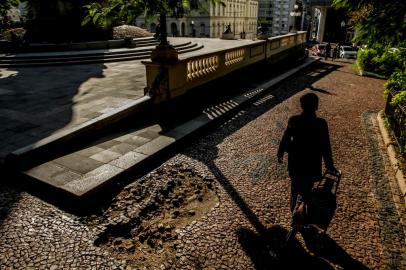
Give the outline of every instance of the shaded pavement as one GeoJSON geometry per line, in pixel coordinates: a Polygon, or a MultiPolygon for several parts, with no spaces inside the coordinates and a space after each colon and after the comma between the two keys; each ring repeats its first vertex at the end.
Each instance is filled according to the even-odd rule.
{"type": "MultiPolygon", "coordinates": [[[[406,267],[404,230],[399,218],[399,211],[404,218],[404,209],[397,201],[399,194],[390,171],[385,170],[388,161],[382,147],[375,123],[375,113],[383,108],[383,81],[359,76],[353,73],[350,64],[342,62],[321,62],[301,72],[240,112],[227,122],[196,140],[188,147],[162,165],[169,168],[174,164],[180,164],[193,170],[203,177],[214,178],[220,203],[200,219],[189,224],[179,231],[178,239],[181,243],[176,259],[167,262],[159,269],[287,269],[300,266],[306,269],[401,269],[406,267]],[[290,116],[300,112],[299,99],[303,93],[314,92],[321,98],[318,114],[328,121],[335,165],[344,172],[338,195],[338,207],[324,243],[327,248],[322,252],[315,252],[305,245],[300,234],[288,249],[281,249],[283,239],[290,225],[289,200],[289,181],[285,165],[277,164],[276,153],[280,138],[290,116]]],[[[6,268],[21,269],[31,267],[49,269],[74,268],[125,268],[128,263],[93,244],[102,227],[85,225],[78,217],[64,212],[25,192],[17,195],[13,188],[1,186],[0,195],[0,265],[6,268]]],[[[121,224],[127,219],[126,212],[118,213],[110,225],[121,224]]],[[[129,198],[123,202],[129,210],[135,203],[129,198]]],[[[160,173],[155,170],[148,178],[160,173]]]]}
{"type": "MultiPolygon", "coordinates": [[[[0,68],[0,165],[8,153],[20,148],[36,142],[51,135],[77,126],[125,105],[143,96],[146,85],[145,67],[139,60],[125,62],[63,66],[35,67],[7,68],[0,68]]],[[[192,40],[205,46],[202,50],[182,54],[179,58],[210,52],[214,50],[230,48],[255,42],[251,40],[235,41],[203,38],[192,40]]],[[[190,41],[190,38],[169,38],[172,45],[190,41]]]]}

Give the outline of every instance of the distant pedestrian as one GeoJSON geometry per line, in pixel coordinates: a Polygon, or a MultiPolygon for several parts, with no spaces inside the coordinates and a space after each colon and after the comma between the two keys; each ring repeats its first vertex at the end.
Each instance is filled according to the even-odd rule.
{"type": "Polygon", "coordinates": [[[158,23],[155,28],[155,32],[154,37],[155,39],[160,40],[161,34],[161,28],[160,23],[158,23]]]}
{"type": "Polygon", "coordinates": [[[332,60],[334,61],[337,57],[338,59],[338,50],[337,46],[335,47],[334,47],[332,55],[332,60]]]}
{"type": "Polygon", "coordinates": [[[289,119],[287,128],[284,133],[280,143],[277,155],[278,162],[282,164],[285,151],[288,153],[288,169],[291,180],[291,199],[290,208],[292,212],[298,202],[308,202],[311,190],[314,182],[320,180],[322,173],[322,159],[324,162],[325,166],[329,171],[336,172],[333,162],[327,123],[324,119],[317,117],[316,112],[318,108],[318,96],[313,93],[308,93],[301,97],[300,101],[303,112],[299,115],[293,116],[289,119]]]}
{"type": "Polygon", "coordinates": [[[331,46],[330,42],[326,45],[325,52],[325,59],[326,61],[328,56],[329,58],[331,51],[331,46]]]}

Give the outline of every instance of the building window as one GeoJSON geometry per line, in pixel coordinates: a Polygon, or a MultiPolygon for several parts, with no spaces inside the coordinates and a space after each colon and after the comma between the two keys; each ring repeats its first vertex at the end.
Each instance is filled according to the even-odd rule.
{"type": "Polygon", "coordinates": [[[154,33],[156,32],[156,25],[157,24],[153,23],[150,25],[151,32],[154,33]]]}
{"type": "Polygon", "coordinates": [[[205,35],[205,25],[206,24],[202,23],[200,25],[200,35],[203,36],[205,35]]]}

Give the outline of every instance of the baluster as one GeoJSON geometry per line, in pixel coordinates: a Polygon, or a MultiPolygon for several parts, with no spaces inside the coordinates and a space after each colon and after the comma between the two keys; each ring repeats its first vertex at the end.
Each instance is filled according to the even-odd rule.
{"type": "Polygon", "coordinates": [[[196,59],[195,62],[195,70],[196,78],[200,77],[200,70],[199,63],[199,59],[196,59]]]}
{"type": "Polygon", "coordinates": [[[202,69],[202,59],[199,59],[198,62],[198,74],[200,78],[203,74],[202,69]]]}
{"type": "Polygon", "coordinates": [[[195,76],[197,79],[199,76],[199,71],[198,60],[195,60],[194,62],[195,76]]]}
{"type": "Polygon", "coordinates": [[[195,79],[196,77],[196,60],[193,60],[192,63],[192,78],[195,79]]]}
{"type": "Polygon", "coordinates": [[[187,64],[187,79],[190,80],[192,79],[191,72],[191,63],[190,60],[187,64]]]}

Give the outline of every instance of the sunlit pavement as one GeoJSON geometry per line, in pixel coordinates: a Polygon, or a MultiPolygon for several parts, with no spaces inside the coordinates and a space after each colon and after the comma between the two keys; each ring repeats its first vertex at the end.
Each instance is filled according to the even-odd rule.
{"type": "MultiPolygon", "coordinates": [[[[308,269],[405,269],[405,240],[404,229],[399,219],[399,212],[404,217],[404,208],[395,202],[399,194],[387,161],[375,120],[376,113],[383,108],[383,80],[363,77],[354,74],[350,63],[328,61],[319,63],[300,73],[242,111],[231,120],[195,141],[188,147],[162,165],[166,169],[179,168],[173,165],[181,165],[201,176],[213,179],[220,202],[202,217],[177,231],[178,247],[176,257],[155,267],[159,269],[291,269],[299,266],[308,269]],[[289,180],[285,166],[276,163],[276,151],[279,140],[290,116],[299,112],[299,98],[307,92],[315,92],[320,98],[319,115],[328,121],[335,165],[344,172],[338,194],[338,207],[328,231],[330,251],[322,254],[308,252],[300,236],[289,254],[282,254],[275,258],[269,251],[278,249],[279,241],[271,241],[283,235],[290,227],[289,198],[289,180]]],[[[119,256],[94,245],[99,233],[105,230],[106,224],[114,225],[128,222],[130,209],[138,204],[130,197],[121,199],[126,211],[118,211],[116,219],[107,221],[101,225],[87,223],[27,193],[5,186],[0,186],[0,265],[6,269],[24,269],[28,268],[57,269],[87,268],[102,269],[137,267],[119,256]]],[[[159,170],[146,177],[152,181],[163,170],[159,170]]],[[[153,191],[161,182],[157,181],[149,187],[153,191]]]]}

